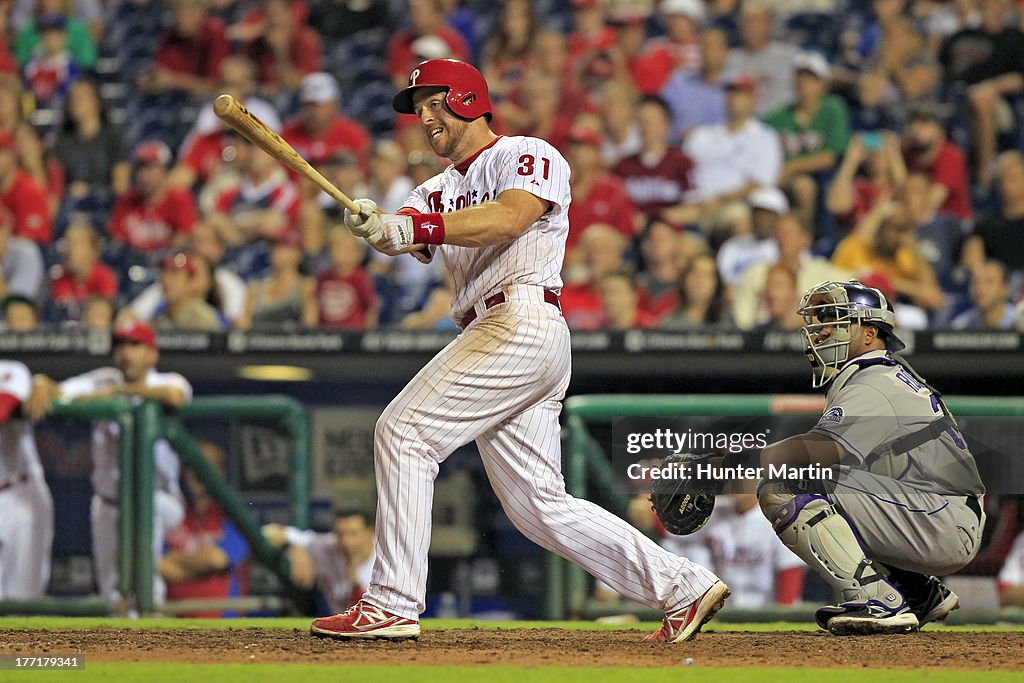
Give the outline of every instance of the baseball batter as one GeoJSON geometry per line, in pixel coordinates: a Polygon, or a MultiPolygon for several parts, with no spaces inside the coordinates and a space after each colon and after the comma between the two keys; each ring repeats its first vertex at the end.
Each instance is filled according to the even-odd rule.
{"type": "MultiPolygon", "coordinates": [[[[138,401],[149,399],[169,407],[179,407],[192,400],[192,388],[188,380],[178,373],[160,373],[155,368],[159,358],[154,331],[144,323],[133,321],[118,326],[113,333],[115,367],[104,367],[70,378],[51,388],[51,397],[78,401],[122,395],[138,401]]],[[[91,481],[94,490],[90,510],[94,563],[99,594],[112,600],[120,599],[116,586],[118,581],[117,550],[119,458],[119,426],[114,422],[98,421],[93,426],[91,449],[93,465],[91,481]]],[[[180,486],[180,461],[167,441],[161,440],[155,444],[154,520],[153,541],[154,566],[158,566],[166,534],[184,521],[184,501],[180,486]]],[[[166,585],[158,573],[154,572],[154,602],[161,605],[166,595],[166,585]]]]}
{"type": "Polygon", "coordinates": [[[33,383],[29,369],[21,362],[0,360],[0,600],[26,600],[43,596],[49,581],[54,518],[52,498],[46,483],[36,447],[32,426],[22,415],[22,405],[29,400],[33,383]]]}
{"type": "Polygon", "coordinates": [[[840,604],[818,609],[817,624],[837,635],[910,631],[945,617],[960,605],[957,597],[935,575],[951,574],[967,564],[977,554],[985,521],[981,499],[984,489],[973,458],[940,395],[897,354],[905,346],[894,331],[895,314],[881,291],[853,282],[824,282],[806,292],[800,306],[815,387],[827,387],[825,411],[812,431],[772,445],[762,451],[761,466],[784,465],[803,467],[815,464],[833,468],[837,475],[833,485],[796,489],[791,484],[766,482],[759,487],[759,504],[780,538],[842,596],[840,604]]]}
{"type": "Polygon", "coordinates": [[[392,101],[397,112],[416,115],[433,151],[453,164],[417,188],[396,214],[377,215],[372,201],[360,200],[361,214],[346,213],[346,225],[380,252],[393,255],[408,252],[428,262],[439,249],[453,277],[452,318],[464,331],[424,367],[382,413],[375,430],[375,460],[378,501],[375,539],[376,557],[370,584],[361,601],[342,614],[313,621],[312,634],[338,638],[407,638],[419,635],[418,615],[424,610],[433,485],[441,463],[458,447],[474,439],[491,483],[512,523],[533,542],[576,563],[626,597],[666,611],[664,625],[648,639],[673,642],[689,639],[723,604],[729,590],[710,570],[666,551],[624,521],[593,504],[567,495],[560,468],[559,416],[570,373],[569,333],[558,306],[570,197],[568,164],[550,144],[532,137],[499,137],[490,130],[491,109],[486,82],[473,66],[456,60],[428,60],[412,70],[408,85],[392,101]]]}

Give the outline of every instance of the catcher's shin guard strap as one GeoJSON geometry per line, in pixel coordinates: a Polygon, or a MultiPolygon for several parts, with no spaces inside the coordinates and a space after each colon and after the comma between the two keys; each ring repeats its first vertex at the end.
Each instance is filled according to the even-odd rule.
{"type": "Polygon", "coordinates": [[[904,602],[902,596],[888,581],[883,567],[867,558],[850,524],[825,496],[814,494],[794,494],[786,491],[784,484],[774,484],[760,487],[758,495],[761,508],[783,543],[813,569],[840,594],[843,602],[864,602],[874,599],[892,610],[897,608],[904,602]]]}

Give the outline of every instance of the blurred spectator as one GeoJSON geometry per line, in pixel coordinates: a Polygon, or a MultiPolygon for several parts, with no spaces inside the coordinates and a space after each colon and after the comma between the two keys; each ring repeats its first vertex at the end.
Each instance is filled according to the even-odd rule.
{"type": "Polygon", "coordinates": [[[896,294],[928,312],[942,307],[945,299],[931,267],[919,253],[915,240],[914,225],[906,206],[890,201],[879,201],[857,225],[852,233],[840,242],[833,256],[833,262],[837,267],[854,272],[858,277],[871,274],[883,276],[891,282],[896,294]]]}
{"type": "Polygon", "coordinates": [[[981,14],[978,8],[978,0],[953,0],[949,2],[940,1],[936,2],[921,3],[923,29],[926,36],[928,49],[934,55],[938,54],[942,44],[948,38],[959,31],[966,28],[975,28],[981,24],[981,14]]]}
{"type": "Polygon", "coordinates": [[[697,329],[713,325],[728,325],[731,317],[725,306],[724,293],[724,285],[718,273],[714,258],[709,255],[700,255],[693,258],[681,275],[679,281],[679,294],[676,308],[660,320],[658,328],[664,330],[684,330],[697,329]]]}
{"type": "Polygon", "coordinates": [[[1005,266],[1001,262],[990,259],[975,267],[972,272],[969,291],[972,304],[971,308],[952,319],[951,326],[955,329],[973,329],[1006,330],[1012,329],[1017,315],[1015,308],[1008,300],[1009,290],[1005,266]]]}
{"type": "Polygon", "coordinates": [[[755,494],[733,494],[719,497],[716,513],[705,527],[686,537],[667,536],[660,542],[665,548],[710,568],[733,588],[734,607],[741,609],[766,608],[776,604],[789,605],[799,602],[802,590],[805,565],[771,531],[771,523],[761,512],[755,494]]]}
{"type": "Polygon", "coordinates": [[[470,8],[465,6],[464,0],[441,0],[441,5],[446,24],[458,32],[465,42],[471,62],[478,63],[480,56],[481,48],[477,35],[477,27],[479,11],[476,7],[470,8]]]}
{"type": "MultiPolygon", "coordinates": [[[[166,534],[164,554],[159,560],[158,571],[167,584],[167,599],[172,600],[213,600],[241,596],[247,592],[246,567],[250,551],[241,533],[216,504],[205,486],[191,469],[187,467],[183,469],[184,491],[187,503],[183,522],[166,534]]],[[[198,446],[205,459],[222,479],[226,476],[226,456],[220,446],[206,441],[199,441],[198,446]]],[[[182,617],[221,617],[219,612],[178,615],[182,617]]]]}
{"type": "MultiPolygon", "coordinates": [[[[542,30],[537,34],[530,60],[531,67],[558,80],[560,84],[561,100],[560,115],[573,121],[580,113],[593,109],[593,99],[592,94],[584,90],[577,80],[569,61],[569,45],[567,37],[557,30],[542,30]]],[[[504,106],[500,110],[502,119],[507,121],[510,114],[504,106]]]]}
{"type": "Polygon", "coordinates": [[[876,202],[884,198],[890,198],[902,190],[907,174],[906,167],[897,137],[890,133],[867,132],[853,136],[826,195],[826,207],[828,211],[838,216],[844,228],[850,229],[863,217],[876,202]]]}
{"type": "Polygon", "coordinates": [[[812,240],[808,227],[803,225],[794,215],[786,214],[779,218],[776,224],[774,239],[779,257],[775,264],[768,262],[755,263],[747,268],[738,284],[734,287],[732,310],[736,325],[742,329],[751,329],[765,322],[766,311],[762,304],[767,286],[767,275],[772,266],[778,264],[796,274],[798,292],[802,293],[823,281],[844,281],[851,278],[852,273],[838,268],[828,260],[811,254],[809,250],[812,240]]]}
{"type": "Polygon", "coordinates": [[[1024,607],[1024,530],[1016,536],[998,574],[998,586],[1000,605],[1004,607],[1024,607]]]}
{"type": "Polygon", "coordinates": [[[657,219],[649,222],[641,242],[641,246],[644,268],[635,278],[636,285],[637,305],[656,321],[675,307],[678,295],[677,289],[679,277],[681,271],[675,253],[677,240],[679,235],[669,223],[657,219]]]}
{"type": "Polygon", "coordinates": [[[964,263],[970,267],[979,264],[985,258],[998,258],[1006,265],[1014,292],[1019,291],[1024,284],[1024,155],[1019,151],[1010,151],[1002,153],[998,160],[998,174],[1000,201],[999,209],[980,216],[974,232],[965,245],[964,263]]]}
{"type": "Polygon", "coordinates": [[[487,81],[492,104],[502,101],[522,83],[533,51],[540,26],[531,0],[503,0],[494,33],[484,46],[481,65],[481,70],[487,81]]]}
{"type": "Polygon", "coordinates": [[[669,106],[672,113],[673,124],[672,129],[673,139],[680,140],[695,126],[707,126],[723,124],[726,120],[725,95],[723,77],[729,53],[728,37],[721,29],[710,27],[701,32],[699,37],[700,55],[700,69],[696,72],[678,69],[672,74],[662,90],[662,94],[669,106]]]}
{"type": "MultiPolygon", "coordinates": [[[[250,60],[240,55],[229,55],[220,62],[217,94],[230,94],[270,128],[276,131],[281,129],[280,117],[275,107],[265,99],[256,96],[257,86],[257,78],[256,65],[250,60]]],[[[196,138],[219,132],[225,124],[216,116],[212,106],[208,104],[199,108],[195,123],[187,135],[181,146],[181,154],[183,158],[196,138]]]]}
{"type": "Polygon", "coordinates": [[[909,175],[904,188],[903,198],[915,231],[918,252],[928,263],[934,272],[940,287],[947,293],[963,290],[963,282],[958,282],[961,253],[964,240],[964,228],[954,216],[936,211],[930,205],[932,183],[927,174],[917,172],[909,175]]]}
{"type": "Polygon", "coordinates": [[[761,116],[792,103],[795,99],[794,82],[794,63],[801,50],[796,46],[772,40],[775,18],[771,4],[765,0],[746,0],[742,6],[740,22],[742,45],[731,51],[726,68],[729,73],[741,74],[755,78],[757,96],[755,114],[761,116]]]}
{"type": "Polygon", "coordinates": [[[10,3],[5,3],[0,6],[0,73],[9,74],[19,74],[19,66],[12,52],[12,46],[10,38],[13,32],[10,29],[10,3]]]}
{"type": "Polygon", "coordinates": [[[82,77],[82,67],[75,62],[68,48],[68,38],[65,16],[58,14],[38,18],[36,23],[40,36],[39,49],[26,63],[23,70],[23,78],[39,106],[45,108],[57,108],[62,107],[71,85],[82,77]]]}
{"type": "Polygon", "coordinates": [[[373,146],[369,166],[370,171],[369,178],[368,196],[373,199],[381,210],[389,212],[401,208],[415,186],[410,178],[406,175],[407,163],[405,155],[397,144],[388,140],[381,140],[373,146]]]}
{"type": "Polygon", "coordinates": [[[656,324],[656,319],[652,314],[640,308],[638,304],[638,297],[631,278],[627,272],[614,272],[603,277],[600,281],[598,286],[604,317],[603,328],[615,331],[622,331],[639,328],[644,329],[653,328],[656,324]]]}
{"type": "Polygon", "coordinates": [[[739,282],[747,268],[757,263],[775,261],[779,255],[775,237],[778,223],[780,218],[789,212],[789,205],[785,195],[778,188],[762,187],[752,192],[747,201],[750,211],[750,229],[729,238],[720,246],[717,256],[717,265],[721,276],[726,285],[732,286],[739,282]]]}
{"type": "Polygon", "coordinates": [[[80,317],[82,305],[93,296],[114,300],[118,292],[118,282],[116,274],[106,265],[100,261],[100,238],[92,227],[85,222],[70,226],[63,237],[66,258],[63,264],[51,269],[50,298],[64,313],[65,319],[76,319],[80,317]]]}
{"type": "Polygon", "coordinates": [[[636,94],[630,83],[614,80],[605,84],[601,92],[601,106],[600,115],[602,124],[603,140],[601,150],[602,160],[607,167],[611,168],[622,159],[640,152],[642,142],[636,114],[637,100],[636,94]]]}
{"type": "Polygon", "coordinates": [[[793,271],[779,263],[775,263],[768,268],[765,279],[765,287],[763,293],[763,302],[766,319],[758,325],[756,329],[772,331],[798,331],[804,326],[803,318],[797,312],[802,293],[798,290],[796,276],[793,271]]]}
{"type": "Polygon", "coordinates": [[[287,547],[293,582],[304,588],[311,588],[315,584],[328,604],[327,612],[340,613],[357,602],[368,585],[375,558],[374,549],[374,513],[353,509],[340,509],[336,512],[332,532],[319,533],[273,524],[263,526],[263,535],[274,546],[280,548],[287,547]]]}
{"type": "Polygon", "coordinates": [[[612,170],[621,179],[637,213],[634,224],[643,225],[671,207],[685,204],[693,188],[693,162],[677,147],[669,145],[670,115],[667,104],[657,95],[646,95],[640,101],[636,110],[643,144],[639,152],[618,162],[612,170]]]}
{"type": "Polygon", "coordinates": [[[316,284],[312,279],[303,275],[300,269],[303,256],[301,236],[296,230],[286,230],[275,235],[270,257],[270,273],[263,279],[250,282],[245,309],[235,324],[236,329],[279,327],[286,325],[316,326],[319,318],[316,284]]]}
{"type": "MultiPolygon", "coordinates": [[[[302,201],[300,222],[305,251],[313,259],[307,264],[314,273],[325,267],[328,259],[326,252],[328,240],[327,233],[330,226],[343,220],[344,207],[334,199],[310,182],[303,182],[301,187],[302,201]]],[[[331,182],[349,197],[368,197],[371,192],[358,158],[351,151],[339,150],[318,165],[318,170],[331,182]]],[[[399,208],[408,195],[407,191],[393,208],[399,208]]],[[[378,206],[386,211],[391,210],[378,201],[378,206]]],[[[395,262],[407,259],[388,259],[395,262]]],[[[410,183],[408,190],[415,186],[410,183]]]]}
{"type": "Polygon", "coordinates": [[[364,31],[382,29],[389,34],[393,28],[394,18],[391,13],[392,5],[388,0],[310,0],[308,23],[315,28],[325,40],[334,43],[364,31]]]}
{"type": "Polygon", "coordinates": [[[325,72],[315,72],[302,78],[299,96],[302,106],[301,114],[295,119],[286,123],[281,133],[282,137],[292,145],[300,155],[314,164],[323,161],[339,150],[352,151],[364,164],[371,140],[370,135],[361,124],[342,115],[339,110],[340,91],[333,76],[325,72]]]}
{"type": "Polygon", "coordinates": [[[254,62],[258,69],[258,80],[262,91],[273,97],[283,90],[288,91],[298,89],[304,76],[321,70],[321,40],[316,31],[296,20],[289,0],[263,0],[264,19],[260,36],[246,43],[242,49],[242,54],[254,62]]]}
{"type": "Polygon", "coordinates": [[[459,329],[451,318],[451,304],[453,285],[451,274],[447,268],[442,268],[443,276],[439,284],[428,292],[421,307],[406,314],[399,321],[399,326],[403,329],[430,330],[444,330],[455,331],[459,329]]]}
{"type": "Polygon", "coordinates": [[[12,74],[0,74],[0,133],[5,133],[14,140],[17,159],[22,169],[42,186],[48,182],[43,160],[43,146],[34,128],[25,118],[24,104],[26,95],[19,78],[12,74]]]}
{"type": "Polygon", "coordinates": [[[612,67],[612,81],[621,81],[637,88],[649,88],[645,81],[644,66],[645,58],[644,49],[647,38],[647,21],[653,13],[653,2],[642,0],[634,2],[622,2],[611,5],[607,22],[614,32],[614,42],[607,52],[607,57],[612,67]]]}
{"type": "Polygon", "coordinates": [[[366,250],[364,242],[352,235],[348,229],[339,225],[331,230],[329,239],[330,253],[330,268],[317,276],[315,288],[320,327],[366,329],[376,327],[379,308],[372,280],[362,265],[366,250]]]}
{"type": "Polygon", "coordinates": [[[596,55],[607,54],[615,42],[615,33],[606,23],[607,9],[605,0],[569,0],[572,11],[572,26],[568,39],[569,70],[579,75],[579,69],[596,55]]]}
{"type": "Polygon", "coordinates": [[[601,136],[591,127],[575,126],[569,131],[567,160],[570,166],[572,199],[569,210],[569,234],[567,240],[567,250],[571,251],[579,245],[582,236],[594,223],[610,224],[624,236],[631,238],[635,231],[633,214],[634,208],[621,181],[603,169],[600,157],[601,136]]]}
{"type": "Polygon", "coordinates": [[[181,91],[190,95],[203,96],[213,93],[219,75],[221,62],[230,53],[230,46],[226,36],[224,22],[218,18],[209,16],[206,0],[172,0],[172,24],[163,34],[157,47],[151,72],[140,77],[138,87],[145,92],[181,91]]]}
{"type": "Polygon", "coordinates": [[[917,104],[910,112],[910,121],[905,133],[903,151],[907,169],[911,171],[924,171],[930,175],[934,183],[930,204],[933,209],[948,212],[962,220],[972,219],[973,210],[971,206],[969,182],[964,154],[956,145],[947,140],[944,124],[946,113],[942,105],[934,102],[917,104]]]}
{"type": "Polygon", "coordinates": [[[225,321],[222,314],[205,300],[206,292],[204,288],[208,281],[202,282],[197,277],[197,260],[190,252],[178,251],[167,255],[161,262],[159,280],[162,296],[162,301],[153,312],[152,322],[154,327],[204,331],[221,331],[225,329],[225,321]]]}
{"type": "Polygon", "coordinates": [[[844,42],[852,45],[852,53],[847,53],[847,62],[855,69],[860,69],[880,51],[884,42],[886,30],[903,17],[907,4],[906,0],[873,0],[870,11],[871,21],[861,27],[859,34],[847,37],[844,42]]]}
{"type": "Polygon", "coordinates": [[[777,184],[789,192],[794,199],[794,211],[806,224],[813,224],[817,203],[819,183],[837,166],[849,142],[849,121],[845,104],[838,97],[827,94],[828,88],[829,67],[824,57],[815,53],[804,53],[795,60],[796,99],[794,104],[769,114],[764,120],[779,132],[785,157],[777,184]]]}
{"type": "Polygon", "coordinates": [[[604,312],[598,286],[605,276],[625,269],[625,255],[630,241],[613,226],[605,224],[593,224],[580,237],[579,247],[573,254],[572,259],[567,258],[562,276],[564,283],[560,298],[563,315],[570,329],[589,330],[600,328],[604,321],[604,312]]]}
{"type": "Polygon", "coordinates": [[[31,240],[13,235],[11,225],[7,222],[0,222],[0,299],[10,295],[20,295],[37,301],[44,292],[44,262],[39,246],[31,240]]]}
{"type": "Polygon", "coordinates": [[[940,60],[945,68],[948,81],[966,86],[971,113],[971,136],[977,182],[985,187],[991,184],[995,171],[993,164],[997,151],[997,134],[1014,128],[1013,113],[1007,98],[1024,93],[1024,33],[1019,28],[1007,26],[1008,14],[1011,8],[1009,0],[980,0],[981,22],[979,26],[966,28],[949,37],[941,47],[940,60]]]}
{"type": "Polygon", "coordinates": [[[434,36],[443,40],[453,58],[466,60],[470,58],[468,47],[460,34],[455,30],[445,25],[445,16],[442,0],[410,0],[408,7],[409,28],[397,32],[392,35],[387,46],[387,71],[395,87],[405,87],[408,83],[409,74],[419,61],[414,53],[413,44],[419,37],[434,36]]]}
{"type": "Polygon", "coordinates": [[[108,331],[112,329],[115,315],[114,303],[110,298],[94,296],[89,298],[83,303],[80,324],[83,329],[90,330],[108,331]]]}
{"type": "Polygon", "coordinates": [[[737,203],[743,202],[752,191],[760,186],[776,186],[782,160],[782,150],[778,135],[774,130],[754,117],[757,83],[747,76],[734,76],[726,84],[726,100],[727,120],[724,124],[694,127],[682,147],[694,163],[695,198],[697,203],[665,212],[666,218],[677,224],[696,223],[698,219],[709,231],[731,230],[737,203]]]}
{"type": "Polygon", "coordinates": [[[97,56],[95,38],[87,22],[69,12],[66,0],[39,0],[31,19],[23,23],[14,20],[14,25],[17,31],[15,54],[18,63],[24,67],[34,58],[40,57],[47,53],[45,32],[59,29],[64,35],[64,40],[71,61],[80,71],[91,69],[95,63],[97,56]]]}
{"type": "Polygon", "coordinates": [[[19,168],[15,140],[6,132],[0,129],[0,225],[10,228],[14,235],[32,240],[41,245],[48,245],[53,238],[51,221],[46,194],[40,184],[27,173],[19,168]]]}
{"type": "MultiPolygon", "coordinates": [[[[196,267],[196,287],[201,297],[222,314],[227,325],[231,325],[241,314],[244,308],[247,294],[247,287],[244,281],[233,271],[221,265],[225,249],[215,230],[205,222],[196,222],[190,237],[189,250],[193,256],[196,267]],[[213,282],[207,282],[212,275],[206,271],[212,269],[213,282]]],[[[130,308],[139,319],[151,320],[162,301],[162,290],[158,281],[148,287],[131,302],[130,308]]]]}
{"type": "Polygon", "coordinates": [[[191,193],[184,189],[171,186],[168,181],[168,166],[170,162],[170,151],[162,141],[150,140],[140,144],[133,153],[133,186],[117,198],[108,229],[108,234],[112,240],[126,245],[139,253],[150,254],[171,246],[181,246],[186,243],[197,219],[195,204],[191,193]]]}
{"type": "Polygon", "coordinates": [[[665,35],[648,39],[634,69],[634,82],[641,93],[652,94],[661,92],[670,76],[678,70],[684,73],[695,73],[700,67],[701,53],[697,38],[698,31],[704,23],[705,13],[702,0],[661,0],[658,7],[659,17],[665,29],[665,35]]]}
{"type": "Polygon", "coordinates": [[[7,295],[0,304],[4,318],[4,329],[9,332],[31,332],[39,329],[39,320],[37,308],[33,300],[19,295],[7,295]]]}
{"type": "Polygon", "coordinates": [[[213,212],[205,218],[229,249],[228,262],[233,264],[245,279],[254,276],[268,265],[265,241],[287,232],[299,233],[299,192],[284,170],[273,158],[241,136],[233,135],[232,146],[236,153],[235,163],[239,176],[238,183],[223,190],[216,196],[213,212]]]}
{"type": "Polygon", "coordinates": [[[10,19],[12,27],[19,32],[30,25],[35,15],[40,11],[47,13],[52,12],[54,7],[64,10],[88,26],[91,35],[94,40],[98,40],[102,37],[104,7],[100,0],[73,0],[69,3],[62,2],[48,4],[39,0],[14,0],[10,19]]]}
{"type": "Polygon", "coordinates": [[[534,135],[548,142],[562,153],[566,154],[569,132],[572,122],[559,113],[559,104],[561,97],[558,80],[532,70],[527,75],[516,94],[516,100],[522,103],[521,115],[510,121],[505,122],[509,135],[534,135]]]}
{"type": "Polygon", "coordinates": [[[63,194],[73,201],[89,196],[106,198],[122,194],[130,186],[130,168],[120,127],[109,121],[106,109],[98,94],[95,83],[80,80],[71,87],[66,103],[64,121],[53,148],[53,155],[59,163],[62,175],[63,194]]]}

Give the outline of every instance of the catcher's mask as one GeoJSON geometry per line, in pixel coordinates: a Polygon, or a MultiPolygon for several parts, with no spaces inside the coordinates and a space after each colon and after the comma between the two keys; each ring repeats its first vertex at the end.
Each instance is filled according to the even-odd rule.
{"type": "Polygon", "coordinates": [[[812,288],[803,295],[797,312],[805,319],[802,331],[807,344],[806,355],[812,367],[812,386],[818,388],[828,383],[849,359],[849,347],[854,334],[853,325],[858,325],[857,334],[864,323],[877,328],[889,351],[900,351],[906,346],[894,332],[895,316],[892,306],[878,289],[870,288],[854,280],[849,282],[827,281],[812,288]]]}

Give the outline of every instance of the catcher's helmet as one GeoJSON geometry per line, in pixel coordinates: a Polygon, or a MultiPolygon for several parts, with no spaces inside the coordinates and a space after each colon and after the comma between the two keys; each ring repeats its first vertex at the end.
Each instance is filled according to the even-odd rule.
{"type": "Polygon", "coordinates": [[[485,115],[490,122],[491,116],[491,106],[487,84],[482,74],[472,65],[463,61],[451,59],[431,59],[421,63],[412,70],[409,79],[409,85],[394,96],[392,104],[396,112],[407,114],[415,114],[413,103],[413,94],[418,87],[447,87],[446,105],[454,115],[466,120],[472,120],[485,115]]]}
{"type": "Polygon", "coordinates": [[[814,387],[821,387],[833,378],[849,359],[849,346],[852,338],[851,327],[853,323],[870,325],[877,328],[889,351],[900,351],[906,347],[894,331],[896,321],[893,307],[880,290],[866,286],[855,280],[847,282],[828,281],[811,288],[804,294],[797,311],[804,319],[803,334],[807,343],[807,357],[812,366],[814,387]],[[829,335],[824,339],[819,341],[821,333],[827,326],[829,335]]]}

